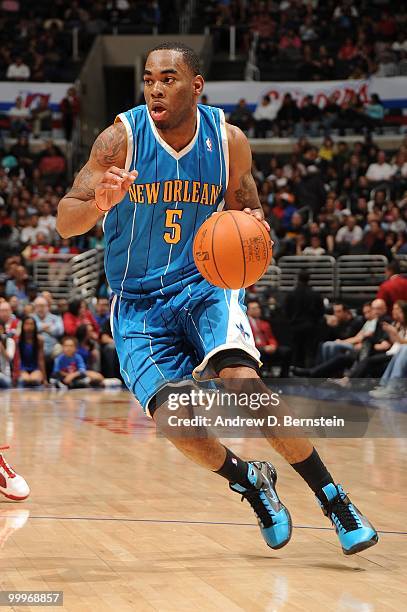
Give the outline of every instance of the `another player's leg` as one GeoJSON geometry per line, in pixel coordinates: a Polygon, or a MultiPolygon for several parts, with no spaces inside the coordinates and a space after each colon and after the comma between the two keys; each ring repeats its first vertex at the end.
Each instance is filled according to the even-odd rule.
{"type": "MultiPolygon", "coordinates": [[[[14,469],[9,465],[2,454],[0,452],[0,493],[10,500],[16,501],[20,501],[25,499],[29,496],[30,492],[29,486],[23,477],[16,473],[14,469]]],[[[0,447],[0,451],[9,447],[0,447]]]]}
{"type": "MultiPolygon", "coordinates": [[[[274,549],[278,549],[286,545],[291,538],[292,526],[290,514],[277,495],[276,488],[277,472],[271,463],[263,461],[244,461],[223,445],[215,438],[195,438],[183,437],[178,434],[176,437],[169,437],[165,427],[165,435],[186,457],[205,468],[214,472],[228,480],[230,488],[239,494],[250,503],[256,515],[262,535],[267,545],[274,549]]],[[[152,417],[159,425],[161,414],[166,421],[168,414],[164,405],[156,409],[152,417]]]]}
{"type": "MultiPolygon", "coordinates": [[[[324,514],[331,520],[340,541],[344,554],[353,554],[374,545],[378,540],[377,532],[368,520],[349,499],[340,484],[336,484],[313,446],[307,438],[280,438],[272,436],[266,439],[275,450],[287,460],[293,468],[305,481],[313,491],[324,514]]],[[[251,390],[261,393],[268,392],[268,389],[253,368],[241,366],[242,367],[227,367],[222,369],[219,374],[226,386],[230,385],[235,390],[240,385],[242,380],[252,379],[251,390]]]]}

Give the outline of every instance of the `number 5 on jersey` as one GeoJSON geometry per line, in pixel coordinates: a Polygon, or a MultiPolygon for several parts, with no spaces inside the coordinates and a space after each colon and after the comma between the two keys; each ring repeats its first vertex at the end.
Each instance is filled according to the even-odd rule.
{"type": "Polygon", "coordinates": [[[181,225],[176,221],[181,219],[184,210],[170,209],[166,209],[166,218],[165,227],[170,229],[170,231],[164,232],[164,239],[166,243],[171,244],[175,244],[179,242],[181,238],[181,225]]]}

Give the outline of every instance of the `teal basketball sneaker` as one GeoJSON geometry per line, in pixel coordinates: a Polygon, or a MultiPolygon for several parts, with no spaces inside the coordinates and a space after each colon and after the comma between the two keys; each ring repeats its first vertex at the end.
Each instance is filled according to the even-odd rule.
{"type": "Polygon", "coordinates": [[[242,498],[247,500],[254,510],[263,537],[267,545],[273,549],[278,549],[283,547],[289,542],[292,532],[292,523],[290,513],[280,500],[277,494],[275,486],[277,478],[277,474],[273,465],[269,462],[253,461],[249,461],[248,481],[256,488],[248,489],[236,483],[229,483],[230,489],[242,495],[242,498]]]}
{"type": "Polygon", "coordinates": [[[348,498],[341,485],[330,483],[322,488],[317,496],[317,500],[322,509],[323,513],[329,518],[334,526],[342,547],[344,554],[349,555],[362,551],[374,545],[378,542],[378,534],[374,528],[368,520],[348,498]]]}

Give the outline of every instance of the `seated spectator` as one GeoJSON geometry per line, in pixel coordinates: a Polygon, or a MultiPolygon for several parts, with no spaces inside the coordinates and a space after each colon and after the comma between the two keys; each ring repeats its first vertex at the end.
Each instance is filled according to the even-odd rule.
{"type": "Polygon", "coordinates": [[[317,105],[313,101],[313,97],[310,95],[305,96],[302,104],[299,110],[299,122],[296,124],[294,132],[295,136],[299,138],[306,134],[312,137],[318,136],[319,120],[321,112],[317,105]]]}
{"type": "Polygon", "coordinates": [[[405,220],[401,216],[401,211],[396,205],[391,208],[389,212],[389,219],[388,230],[396,233],[396,234],[405,232],[407,228],[407,224],[405,220]]]}
{"type": "Polygon", "coordinates": [[[334,144],[332,139],[329,137],[325,137],[321,146],[318,153],[318,157],[325,162],[332,162],[335,156],[334,144]]]}
{"type": "Polygon", "coordinates": [[[63,315],[69,312],[69,304],[67,299],[65,298],[61,298],[58,300],[56,313],[62,317],[63,317],[63,315]]]}
{"type": "Polygon", "coordinates": [[[20,252],[21,248],[20,233],[17,228],[10,225],[6,223],[3,218],[3,225],[0,224],[0,261],[1,259],[2,253],[15,253],[20,252]]]}
{"type": "Polygon", "coordinates": [[[50,312],[48,300],[43,296],[41,295],[34,300],[34,311],[33,318],[37,325],[37,329],[44,341],[44,353],[46,364],[47,373],[50,374],[52,370],[53,359],[61,350],[59,343],[59,341],[62,337],[64,332],[63,322],[61,317],[50,312]]]}
{"type": "Polygon", "coordinates": [[[377,154],[377,161],[370,164],[367,170],[366,176],[369,181],[373,184],[377,184],[389,181],[393,174],[393,169],[391,165],[386,161],[386,156],[385,152],[380,150],[377,154]]]}
{"type": "Polygon", "coordinates": [[[25,64],[19,55],[8,67],[6,77],[8,80],[19,81],[26,81],[30,79],[30,68],[25,64]]]}
{"type": "Polygon", "coordinates": [[[317,29],[313,22],[313,18],[312,15],[307,15],[304,21],[299,29],[301,40],[304,42],[317,40],[318,38],[317,29]]]}
{"type": "Polygon", "coordinates": [[[378,220],[371,220],[368,227],[368,231],[364,235],[362,243],[363,243],[364,249],[367,254],[378,254],[387,256],[392,254],[386,246],[385,233],[378,220]]]}
{"type": "Polygon", "coordinates": [[[81,356],[84,361],[87,371],[90,370],[96,373],[100,373],[101,367],[100,351],[97,343],[93,337],[93,330],[92,325],[88,323],[79,325],[76,332],[77,346],[77,351],[81,356]]]}
{"type": "Polygon", "coordinates": [[[39,137],[43,131],[52,132],[52,112],[48,102],[48,96],[41,95],[39,99],[38,105],[32,109],[31,113],[33,129],[33,134],[35,138],[39,138],[39,137]]]}
{"type": "Polygon", "coordinates": [[[109,299],[102,297],[98,297],[95,308],[95,313],[94,317],[100,329],[102,328],[107,321],[109,321],[110,315],[110,308],[109,299]]]}
{"type": "Polygon", "coordinates": [[[281,36],[279,43],[279,49],[286,55],[293,59],[299,57],[302,44],[300,37],[296,34],[294,30],[290,29],[281,36]]]}
{"type": "MultiPolygon", "coordinates": [[[[39,217],[37,213],[35,213],[30,216],[29,221],[29,225],[22,230],[21,235],[21,241],[26,244],[28,243],[32,245],[36,243],[38,234],[42,234],[46,233],[46,229],[39,224],[39,217]]],[[[48,233],[46,237],[49,242],[49,237],[48,233]]]]}
{"type": "Polygon", "coordinates": [[[397,235],[397,239],[395,244],[392,249],[393,254],[396,255],[403,255],[407,254],[407,232],[401,232],[397,235]]]}
{"type": "Polygon", "coordinates": [[[8,297],[16,296],[20,301],[24,302],[28,302],[28,289],[29,277],[27,271],[24,266],[20,266],[22,265],[16,267],[14,274],[14,278],[7,281],[5,290],[7,298],[8,297]]]}
{"type": "Polygon", "coordinates": [[[382,77],[386,78],[391,77],[398,76],[399,72],[398,67],[395,56],[393,54],[387,53],[382,57],[380,61],[377,69],[373,76],[378,77],[382,77]]]}
{"type": "Polygon", "coordinates": [[[0,321],[0,389],[5,389],[10,388],[12,384],[11,369],[11,365],[13,362],[15,355],[16,346],[14,340],[6,332],[4,324],[0,321]]]}
{"type": "Polygon", "coordinates": [[[300,115],[299,110],[296,103],[292,98],[291,94],[287,93],[284,97],[281,107],[278,111],[276,119],[280,136],[284,133],[290,134],[293,132],[294,126],[298,120],[300,115]]]}
{"type": "Polygon", "coordinates": [[[246,100],[243,98],[239,100],[237,107],[232,111],[227,122],[238,127],[247,134],[253,124],[253,115],[249,108],[248,108],[246,100]]]}
{"type": "Polygon", "coordinates": [[[247,313],[254,338],[255,343],[261,355],[261,360],[267,368],[277,365],[281,365],[280,377],[284,378],[288,377],[291,354],[291,349],[286,346],[279,346],[277,341],[272,332],[271,326],[269,322],[261,318],[261,309],[258,301],[249,301],[247,307],[247,313]]]}
{"type": "Polygon", "coordinates": [[[11,136],[13,137],[21,135],[22,132],[26,132],[30,130],[29,122],[30,112],[28,108],[24,106],[23,101],[21,96],[18,96],[15,101],[15,105],[9,109],[8,114],[10,121],[10,126],[11,136]]]}
{"type": "Polygon", "coordinates": [[[384,300],[386,304],[387,310],[389,314],[392,312],[393,304],[398,300],[407,301],[407,275],[400,273],[400,264],[394,260],[387,265],[385,274],[387,279],[380,285],[376,298],[384,300]]]}
{"type": "Polygon", "coordinates": [[[3,299],[0,303],[0,324],[4,325],[5,332],[8,336],[14,339],[19,336],[20,330],[20,321],[15,315],[12,311],[10,303],[3,299]]]}
{"type": "Polygon", "coordinates": [[[338,59],[348,62],[356,57],[357,53],[357,48],[354,44],[351,38],[348,37],[344,42],[340,48],[338,54],[338,59]]]}
{"type": "Polygon", "coordinates": [[[407,36],[404,32],[400,31],[397,35],[397,39],[393,42],[392,47],[391,47],[393,51],[398,52],[404,51],[407,52],[407,36]]]}
{"type": "Polygon", "coordinates": [[[390,358],[385,370],[381,377],[379,384],[376,388],[369,392],[371,396],[379,399],[384,398],[396,398],[405,396],[407,373],[407,339],[406,335],[407,313],[407,303],[402,301],[396,301],[393,307],[393,318],[400,323],[397,327],[386,324],[385,330],[393,344],[387,354],[390,358]],[[402,314],[399,314],[400,310],[402,314]]]}
{"type": "Polygon", "coordinates": [[[66,95],[61,102],[60,107],[62,115],[62,120],[65,137],[68,142],[70,142],[72,138],[72,134],[79,112],[80,106],[78,97],[75,88],[71,86],[68,90],[66,95]]]}
{"type": "Polygon", "coordinates": [[[101,362],[102,372],[106,380],[107,379],[121,379],[120,366],[111,330],[110,321],[107,319],[101,328],[100,342],[101,348],[101,362]]]}
{"type": "Polygon", "coordinates": [[[56,226],[56,218],[55,214],[52,214],[51,205],[47,202],[42,202],[38,207],[39,215],[38,226],[42,228],[48,235],[50,240],[53,240],[55,236],[56,226]]]}
{"type": "Polygon", "coordinates": [[[75,335],[79,325],[88,323],[92,325],[94,339],[97,339],[99,335],[99,327],[95,319],[92,314],[88,309],[85,300],[72,300],[68,306],[68,311],[63,314],[63,319],[65,334],[73,336],[75,335]]]}
{"type": "Polygon", "coordinates": [[[112,386],[121,385],[121,381],[111,380],[109,381],[105,380],[101,373],[86,368],[86,365],[79,351],[76,338],[66,336],[62,341],[62,352],[55,360],[54,367],[51,380],[54,385],[61,388],[68,387],[69,389],[78,388],[112,386]]]}
{"type": "Polygon", "coordinates": [[[12,295],[8,300],[8,302],[12,311],[13,315],[17,317],[17,319],[21,319],[23,315],[23,303],[21,302],[20,301],[18,297],[14,295],[12,295]]]}
{"type": "Polygon", "coordinates": [[[346,339],[340,342],[343,346],[329,359],[311,368],[295,368],[293,373],[297,376],[304,376],[314,378],[322,378],[336,376],[344,376],[344,371],[348,368],[357,367],[359,362],[376,353],[384,353],[389,347],[387,339],[387,335],[383,328],[382,323],[387,320],[386,315],[386,305],[383,299],[375,299],[372,303],[370,313],[368,310],[366,314],[369,318],[358,333],[354,337],[346,339]]]}
{"type": "Polygon", "coordinates": [[[38,165],[41,175],[44,179],[47,185],[55,186],[57,184],[63,179],[66,169],[66,160],[61,150],[52,143],[50,140],[45,146],[39,157],[39,165],[38,165]]]}
{"type": "Polygon", "coordinates": [[[336,235],[335,241],[340,250],[343,254],[351,252],[357,247],[361,244],[363,236],[363,232],[360,226],[357,226],[355,216],[349,215],[346,219],[344,226],[339,229],[336,235]]]}
{"type": "Polygon", "coordinates": [[[364,338],[366,333],[370,330],[370,325],[366,326],[363,332],[358,336],[358,334],[363,326],[363,321],[371,321],[373,316],[370,302],[363,305],[363,318],[354,318],[349,308],[340,302],[333,305],[333,314],[326,317],[327,330],[325,335],[326,339],[320,346],[319,351],[320,356],[319,362],[324,363],[337,355],[345,351],[352,350],[355,346],[359,347],[364,338]]]}
{"type": "Polygon", "coordinates": [[[376,334],[371,341],[371,348],[370,353],[357,361],[352,367],[348,376],[343,378],[339,383],[347,385],[351,379],[365,378],[372,377],[376,378],[382,376],[387,366],[390,362],[393,356],[397,354],[401,345],[407,342],[407,302],[398,301],[394,303],[392,311],[392,324],[384,319],[381,324],[381,330],[376,329],[376,334]]]}
{"type": "Polygon", "coordinates": [[[58,387],[79,388],[89,387],[90,381],[86,373],[86,367],[82,357],[77,350],[77,342],[75,338],[66,336],[62,341],[62,353],[56,357],[52,374],[51,382],[58,387]]]}
{"type": "Polygon", "coordinates": [[[384,108],[378,95],[373,93],[371,96],[370,102],[365,105],[365,112],[367,116],[370,120],[373,128],[382,127],[385,113],[384,108]]]}
{"type": "Polygon", "coordinates": [[[21,386],[28,387],[32,387],[47,384],[46,369],[44,355],[44,342],[38,333],[36,323],[33,317],[26,317],[22,323],[20,337],[18,343],[18,357],[19,361],[17,370],[18,381],[21,386]]]}
{"type": "Polygon", "coordinates": [[[30,244],[26,247],[22,253],[25,260],[33,261],[40,258],[50,254],[54,252],[54,247],[49,246],[49,239],[48,235],[44,232],[38,232],[36,235],[34,244],[30,244]]]}
{"type": "Polygon", "coordinates": [[[329,97],[328,101],[323,110],[322,120],[322,124],[326,135],[330,135],[329,134],[331,130],[337,122],[340,112],[340,107],[338,103],[340,93],[336,92],[329,97]]]}
{"type": "Polygon", "coordinates": [[[302,255],[307,256],[320,256],[326,254],[326,250],[322,247],[321,243],[321,239],[319,235],[314,235],[310,237],[310,245],[305,247],[303,251],[302,250],[302,255]]]}
{"type": "MultiPolygon", "coordinates": [[[[17,141],[10,149],[10,153],[17,159],[18,163],[24,170],[26,174],[30,174],[32,169],[33,163],[33,154],[31,153],[29,144],[27,136],[24,134],[19,134],[17,141]]],[[[21,130],[16,130],[17,132],[22,131],[28,131],[28,123],[21,130]]],[[[8,114],[11,116],[11,109],[8,114]]],[[[11,130],[13,134],[13,129],[11,126],[11,130]]],[[[23,109],[28,112],[28,109],[23,109]]]]}
{"type": "Polygon", "coordinates": [[[267,138],[267,132],[272,130],[273,123],[277,115],[279,104],[275,101],[272,102],[270,96],[266,95],[262,99],[261,103],[258,104],[253,115],[255,122],[255,138],[267,138]]]}

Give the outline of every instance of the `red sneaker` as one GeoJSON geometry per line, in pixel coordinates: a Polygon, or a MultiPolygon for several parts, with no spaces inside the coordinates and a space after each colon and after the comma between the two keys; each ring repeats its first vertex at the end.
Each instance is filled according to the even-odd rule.
{"type": "Polygon", "coordinates": [[[9,499],[16,501],[24,500],[29,496],[30,490],[28,485],[24,478],[16,473],[6,461],[0,452],[0,493],[9,499]]]}

